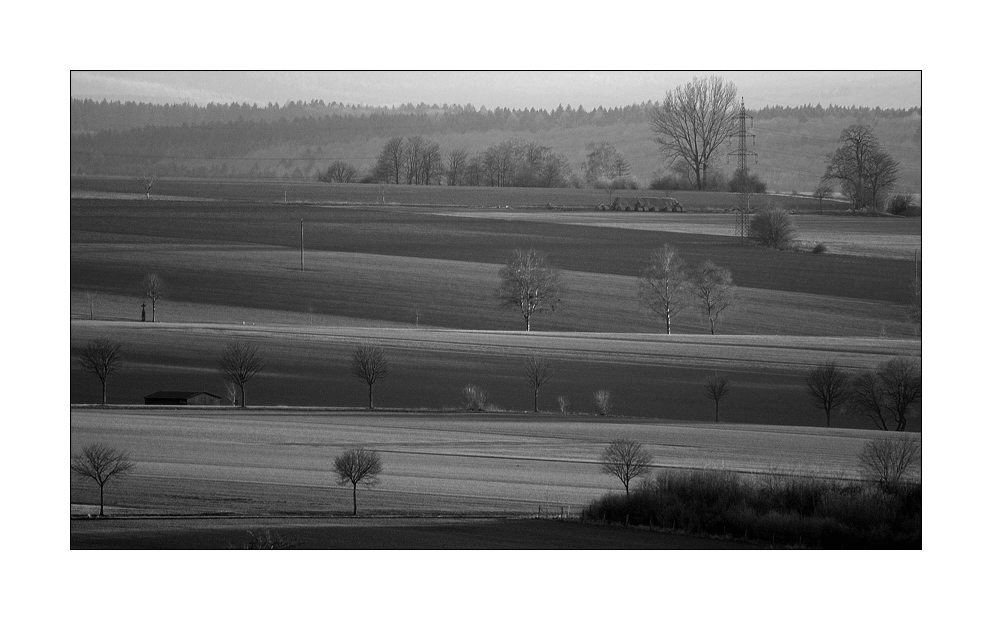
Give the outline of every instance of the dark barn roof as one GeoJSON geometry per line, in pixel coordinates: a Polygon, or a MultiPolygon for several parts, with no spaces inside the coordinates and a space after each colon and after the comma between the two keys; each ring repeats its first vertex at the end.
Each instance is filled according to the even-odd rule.
{"type": "Polygon", "coordinates": [[[146,396],[145,398],[160,399],[185,399],[204,394],[216,398],[220,398],[219,396],[203,391],[160,391],[146,396]]]}

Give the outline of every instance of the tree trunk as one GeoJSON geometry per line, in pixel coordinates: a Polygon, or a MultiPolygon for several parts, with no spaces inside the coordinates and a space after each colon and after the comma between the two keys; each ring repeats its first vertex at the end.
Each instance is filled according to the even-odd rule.
{"type": "Polygon", "coordinates": [[[715,400],[715,422],[719,421],[719,399],[715,400]]]}
{"type": "Polygon", "coordinates": [[[152,299],[152,322],[155,322],[156,310],[156,302],[154,296],[152,299]]]}
{"type": "Polygon", "coordinates": [[[538,390],[539,389],[535,388],[534,395],[534,412],[537,413],[538,411],[538,390]]]}
{"type": "Polygon", "coordinates": [[[246,404],[245,395],[245,388],[244,384],[240,384],[241,392],[241,401],[240,406],[241,408],[245,408],[246,404]]]}
{"type": "Polygon", "coordinates": [[[102,405],[106,407],[106,382],[105,380],[101,382],[102,396],[102,405]]]}
{"type": "Polygon", "coordinates": [[[528,315],[524,315],[525,320],[526,330],[528,333],[530,330],[530,316],[528,315]]]}
{"type": "Polygon", "coordinates": [[[100,509],[99,516],[104,518],[104,486],[100,484],[100,509]]]}
{"type": "Polygon", "coordinates": [[[353,516],[357,516],[357,483],[353,483],[353,516]]]}
{"type": "Polygon", "coordinates": [[[829,408],[825,409],[825,410],[827,422],[827,426],[829,429],[830,425],[830,410],[829,408]]]}
{"type": "Polygon", "coordinates": [[[369,409],[372,410],[374,409],[373,398],[373,384],[369,383],[369,409]]]}
{"type": "Polygon", "coordinates": [[[711,335],[715,335],[715,320],[712,318],[710,318],[711,334],[711,335]]]}
{"type": "Polygon", "coordinates": [[[671,319],[670,314],[666,312],[665,319],[666,317],[666,333],[670,335],[671,333],[671,319]]]}

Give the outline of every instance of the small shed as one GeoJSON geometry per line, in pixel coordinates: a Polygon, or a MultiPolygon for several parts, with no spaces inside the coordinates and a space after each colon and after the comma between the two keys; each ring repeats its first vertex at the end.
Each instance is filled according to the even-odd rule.
{"type": "Polygon", "coordinates": [[[159,391],[144,397],[145,405],[221,405],[221,397],[208,392],[174,391],[159,391]]]}

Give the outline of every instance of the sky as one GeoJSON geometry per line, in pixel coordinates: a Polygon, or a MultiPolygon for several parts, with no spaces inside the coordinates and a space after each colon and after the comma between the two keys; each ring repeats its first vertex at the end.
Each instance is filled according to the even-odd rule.
{"type": "Polygon", "coordinates": [[[160,103],[242,102],[263,104],[312,99],[378,106],[408,103],[467,104],[494,107],[555,109],[559,104],[590,109],[600,106],[608,108],[664,99],[665,92],[698,77],[717,75],[733,82],[749,108],[811,104],[895,108],[922,106],[922,71],[451,71],[71,71],[70,76],[70,97],[160,103]]]}

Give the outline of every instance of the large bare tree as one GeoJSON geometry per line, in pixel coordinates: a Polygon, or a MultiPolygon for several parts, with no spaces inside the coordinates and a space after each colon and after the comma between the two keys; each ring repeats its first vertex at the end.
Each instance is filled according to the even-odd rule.
{"type": "Polygon", "coordinates": [[[382,463],[379,454],[375,451],[363,447],[349,450],[334,459],[334,471],[337,476],[339,484],[351,483],[353,487],[353,515],[357,515],[357,487],[359,483],[371,486],[378,483],[378,477],[382,471],[382,463]]]}
{"type": "Polygon", "coordinates": [[[81,478],[91,479],[98,484],[100,491],[100,509],[99,516],[104,517],[104,487],[111,479],[125,477],[135,466],[128,452],[119,450],[103,444],[92,444],[83,448],[82,454],[71,458],[70,468],[72,472],[81,478]]]}
{"type": "Polygon", "coordinates": [[[649,454],[641,443],[630,439],[619,438],[613,440],[602,452],[600,458],[600,467],[602,472],[617,477],[625,487],[626,495],[629,500],[629,487],[632,480],[647,473],[650,469],[653,457],[649,454]]]}
{"type": "Polygon", "coordinates": [[[859,374],[852,382],[849,412],[867,417],[881,430],[889,430],[889,424],[894,424],[896,432],[905,430],[910,407],[921,398],[922,375],[919,363],[915,360],[904,358],[893,358],[879,365],[876,369],[859,374]]]}
{"type": "Polygon", "coordinates": [[[228,343],[218,360],[219,368],[226,379],[237,385],[241,392],[240,407],[246,408],[245,384],[265,367],[264,355],[256,344],[239,341],[228,343]]]}
{"type": "Polygon", "coordinates": [[[666,93],[663,103],[651,111],[651,128],[656,135],[655,139],[671,165],[676,165],[682,162],[691,170],[697,191],[706,189],[707,172],[720,147],[732,133],[735,125],[734,109],[737,98],[737,90],[734,84],[719,77],[712,76],[707,78],[697,78],[666,93]]]}
{"type": "Polygon", "coordinates": [[[364,344],[353,351],[350,368],[351,374],[367,383],[368,387],[368,409],[374,410],[373,389],[375,384],[386,379],[390,372],[389,361],[383,348],[364,344]]]}
{"type": "Polygon", "coordinates": [[[719,375],[713,375],[706,378],[703,384],[704,391],[707,397],[715,402],[715,421],[719,423],[719,409],[720,401],[730,392],[730,382],[726,377],[719,375]]]}
{"type": "Polygon", "coordinates": [[[865,209],[876,210],[882,208],[887,192],[897,183],[899,172],[899,165],[886,153],[882,150],[879,141],[870,127],[860,124],[854,124],[843,130],[839,139],[839,146],[828,159],[827,166],[822,178],[823,182],[838,181],[842,192],[850,201],[855,210],[865,209]]]}
{"type": "Polygon", "coordinates": [[[123,344],[119,341],[103,338],[92,341],[85,345],[80,354],[80,361],[82,369],[86,372],[95,375],[101,383],[101,404],[106,406],[106,387],[109,376],[123,365],[124,360],[123,353],[123,344]]]}
{"type": "Polygon", "coordinates": [[[504,309],[519,310],[525,322],[526,331],[530,331],[532,318],[535,314],[553,312],[561,301],[564,291],[560,273],[550,266],[545,256],[534,250],[518,250],[514,251],[507,263],[499,272],[500,283],[496,293],[498,306],[504,309]]]}
{"type": "Polygon", "coordinates": [[[395,137],[388,140],[381,150],[377,159],[375,170],[376,177],[382,182],[399,184],[402,175],[404,171],[407,153],[403,137],[395,137]]]}
{"type": "Polygon", "coordinates": [[[454,186],[461,185],[466,173],[467,161],[468,157],[465,149],[454,149],[448,154],[446,172],[448,186],[454,186]]]}
{"type": "Polygon", "coordinates": [[[817,407],[823,410],[826,416],[827,427],[830,427],[831,412],[844,405],[850,396],[850,376],[840,368],[834,360],[830,360],[811,369],[805,375],[805,381],[807,392],[817,407]]]}
{"type": "Polygon", "coordinates": [[[152,323],[156,320],[156,301],[164,295],[165,289],[163,280],[156,273],[151,273],[146,276],[142,282],[142,286],[145,297],[151,300],[152,308],[152,323]]]}
{"type": "Polygon", "coordinates": [[[706,317],[709,323],[711,334],[715,334],[715,325],[721,314],[730,308],[736,301],[736,289],[733,284],[731,271],[708,260],[692,272],[692,283],[690,289],[702,314],[706,317]]]}
{"type": "Polygon", "coordinates": [[[540,388],[551,379],[554,373],[554,369],[551,361],[546,358],[537,355],[527,358],[522,369],[529,386],[533,388],[534,398],[534,412],[539,412],[538,401],[538,397],[540,388]]]}
{"type": "Polygon", "coordinates": [[[667,244],[653,252],[639,282],[639,298],[642,305],[664,319],[667,334],[671,334],[672,320],[687,306],[689,291],[689,279],[684,263],[673,246],[667,244]]]}

